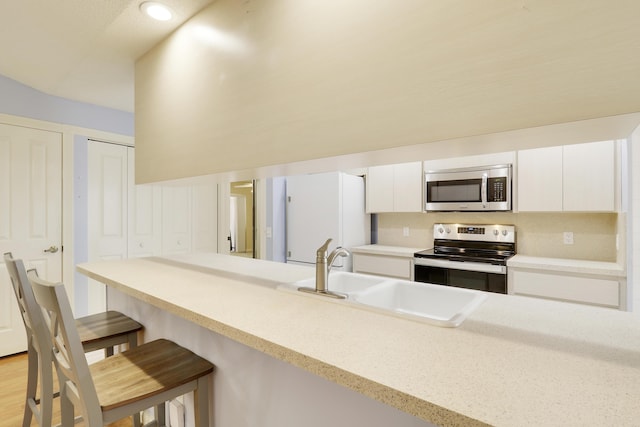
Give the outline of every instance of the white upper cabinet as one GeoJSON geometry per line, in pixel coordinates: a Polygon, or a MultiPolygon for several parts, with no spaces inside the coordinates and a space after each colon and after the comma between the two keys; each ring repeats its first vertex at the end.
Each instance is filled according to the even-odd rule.
{"type": "Polygon", "coordinates": [[[423,181],[424,179],[422,167],[422,162],[413,162],[394,165],[394,208],[395,212],[423,212],[423,181]]]}
{"type": "Polygon", "coordinates": [[[563,211],[598,211],[602,212],[615,211],[615,141],[605,141],[585,144],[563,146],[563,211]]]}
{"type": "Polygon", "coordinates": [[[394,165],[385,165],[381,166],[369,167],[367,172],[366,181],[366,213],[385,212],[394,212],[394,165]]]}
{"type": "Polygon", "coordinates": [[[518,211],[538,211],[545,212],[562,211],[563,207],[563,148],[559,146],[518,151],[518,178],[517,183],[518,211]]]}
{"type": "Polygon", "coordinates": [[[367,213],[398,212],[423,212],[422,182],[423,180],[422,161],[398,164],[370,167],[367,174],[366,187],[366,205],[367,213]]]}
{"type": "Polygon", "coordinates": [[[586,212],[611,212],[616,210],[616,180],[615,141],[598,142],[518,151],[518,211],[530,211],[553,212],[563,211],[586,212]]]}

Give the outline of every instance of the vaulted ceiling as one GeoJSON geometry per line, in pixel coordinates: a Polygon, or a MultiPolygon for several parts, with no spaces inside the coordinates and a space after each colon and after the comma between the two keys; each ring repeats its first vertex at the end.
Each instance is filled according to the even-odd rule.
{"type": "Polygon", "coordinates": [[[134,111],[134,61],[213,0],[163,0],[174,11],[174,18],[166,22],[155,21],[142,14],[139,7],[143,0],[21,0],[17,1],[3,1],[0,7],[0,74],[45,93],[74,100],[126,111],[134,111]]]}

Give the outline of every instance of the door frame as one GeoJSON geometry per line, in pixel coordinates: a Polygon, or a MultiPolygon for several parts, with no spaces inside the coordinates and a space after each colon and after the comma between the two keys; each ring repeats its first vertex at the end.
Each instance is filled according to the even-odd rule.
{"type": "Polygon", "coordinates": [[[134,137],[130,136],[87,128],[0,113],[0,123],[62,133],[62,245],[64,249],[62,253],[62,280],[65,285],[71,302],[71,306],[74,307],[74,275],[75,271],[74,258],[74,247],[73,243],[74,235],[73,201],[74,187],[74,172],[73,168],[74,162],[73,152],[74,138],[78,136],[134,147],[134,137]]]}

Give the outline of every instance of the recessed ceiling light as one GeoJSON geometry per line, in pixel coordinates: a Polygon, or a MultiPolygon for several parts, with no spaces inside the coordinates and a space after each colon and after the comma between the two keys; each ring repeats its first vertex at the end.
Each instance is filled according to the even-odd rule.
{"type": "Polygon", "coordinates": [[[147,15],[156,20],[163,21],[167,21],[171,19],[173,15],[171,10],[166,5],[153,1],[147,1],[140,4],[140,10],[144,12],[147,15]]]}

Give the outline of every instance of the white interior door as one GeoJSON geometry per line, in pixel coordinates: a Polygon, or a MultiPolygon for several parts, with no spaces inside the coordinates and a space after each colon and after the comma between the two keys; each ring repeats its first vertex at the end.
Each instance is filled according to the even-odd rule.
{"type": "MultiPolygon", "coordinates": [[[[128,195],[127,191],[128,183],[128,147],[112,144],[93,141],[89,143],[88,152],[88,261],[127,259],[127,217],[128,195]]],[[[104,285],[91,279],[88,285],[88,314],[106,310],[106,293],[104,285]]]]}
{"type": "Polygon", "coordinates": [[[166,255],[191,253],[191,188],[188,186],[164,186],[162,189],[162,253],[166,255]]]}
{"type": "Polygon", "coordinates": [[[232,194],[230,197],[230,222],[231,242],[232,252],[242,253],[246,253],[246,200],[245,196],[232,194]]]}
{"type": "Polygon", "coordinates": [[[217,252],[218,241],[217,228],[217,184],[211,184],[194,185],[191,187],[192,203],[192,218],[191,222],[192,236],[192,252],[217,252]]]}
{"type": "MultiPolygon", "coordinates": [[[[0,124],[0,253],[12,252],[15,258],[23,259],[27,268],[36,268],[40,276],[52,281],[60,281],[62,277],[61,197],[62,181],[62,137],[60,133],[3,124],[0,124]]],[[[26,351],[26,336],[15,298],[4,263],[2,261],[0,276],[0,356],[26,351]]]]}
{"type": "Polygon", "coordinates": [[[162,190],[161,186],[151,184],[135,185],[134,160],[134,148],[128,148],[128,213],[129,217],[128,228],[128,258],[160,255],[162,251],[162,217],[161,206],[162,190]]]}

